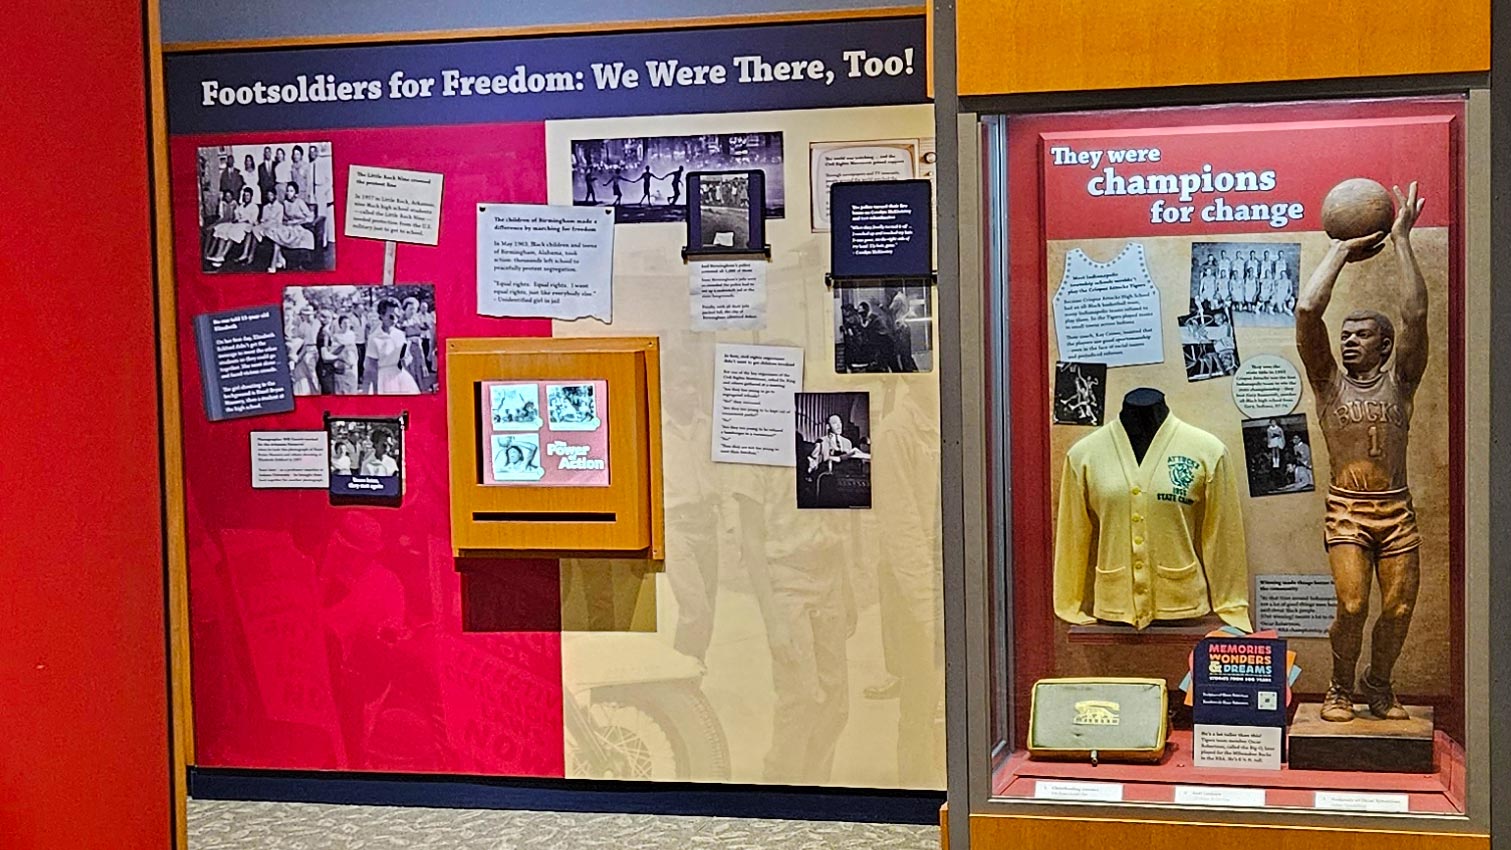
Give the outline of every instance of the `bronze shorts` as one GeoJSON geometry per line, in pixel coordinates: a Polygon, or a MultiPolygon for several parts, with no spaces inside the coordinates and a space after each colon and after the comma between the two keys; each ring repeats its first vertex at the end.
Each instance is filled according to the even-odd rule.
{"type": "Polygon", "coordinates": [[[1325,543],[1330,546],[1336,543],[1355,543],[1380,557],[1400,554],[1420,548],[1421,539],[1409,489],[1368,493],[1330,487],[1326,499],[1325,543]]]}

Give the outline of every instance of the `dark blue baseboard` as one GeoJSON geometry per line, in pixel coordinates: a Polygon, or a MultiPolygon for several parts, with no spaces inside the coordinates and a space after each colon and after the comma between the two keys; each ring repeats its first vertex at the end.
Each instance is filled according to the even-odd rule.
{"type": "Polygon", "coordinates": [[[766,818],[908,824],[938,824],[943,792],[748,785],[500,778],[470,776],[249,770],[190,767],[188,794],[195,799],[425,807],[766,818]]]}

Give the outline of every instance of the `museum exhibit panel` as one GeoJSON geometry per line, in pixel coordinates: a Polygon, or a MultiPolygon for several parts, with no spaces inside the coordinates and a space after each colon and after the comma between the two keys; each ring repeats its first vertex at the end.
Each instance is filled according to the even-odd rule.
{"type": "Polygon", "coordinates": [[[167,500],[186,531],[170,564],[184,580],[183,715],[191,777],[205,793],[228,793],[247,773],[324,771],[403,782],[424,773],[422,795],[477,777],[836,787],[901,792],[929,819],[943,785],[943,659],[939,565],[938,392],[930,277],[825,280],[855,250],[885,266],[889,249],[932,258],[933,117],[925,87],[925,20],[917,9],[586,32],[511,34],[168,52],[164,64],[170,265],[162,285],[172,406],[167,449],[182,461],[167,500]],[[831,247],[830,188],[905,181],[912,191],[883,210],[858,195],[837,260],[831,247]],[[911,236],[877,243],[894,226],[911,236]]]}
{"type": "MultiPolygon", "coordinates": [[[[1382,85],[1351,81],[1314,86],[1275,81],[1351,74],[1306,71],[1193,61],[1141,72],[1134,57],[1156,51],[1164,36],[1142,36],[1123,62],[1026,69],[1023,55],[995,65],[978,52],[985,3],[963,6],[946,35],[961,96],[954,122],[958,194],[959,356],[961,445],[961,535],[945,542],[953,636],[952,716],[949,832],[981,847],[1053,847],[1073,840],[1261,846],[1326,829],[1335,847],[1373,846],[1372,830],[1398,831],[1405,846],[1488,846],[1490,737],[1487,477],[1476,471],[1489,450],[1487,323],[1490,95],[1472,76],[1382,85]],[[1196,83],[1265,83],[1164,93],[1157,87],[1196,83]]],[[[1438,71],[1489,67],[1470,44],[1439,61],[1438,71]]],[[[1079,20],[1085,38],[1105,37],[1107,20],[1079,20]]],[[[1254,22],[1235,12],[1235,34],[1254,22]]]]}

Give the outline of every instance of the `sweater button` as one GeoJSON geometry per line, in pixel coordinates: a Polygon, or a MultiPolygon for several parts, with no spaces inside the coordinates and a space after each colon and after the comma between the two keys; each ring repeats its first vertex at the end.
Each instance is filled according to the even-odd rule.
{"type": "Polygon", "coordinates": [[[1136,496],[1141,494],[1141,488],[1135,485],[1130,491],[1132,495],[1136,496]]]}

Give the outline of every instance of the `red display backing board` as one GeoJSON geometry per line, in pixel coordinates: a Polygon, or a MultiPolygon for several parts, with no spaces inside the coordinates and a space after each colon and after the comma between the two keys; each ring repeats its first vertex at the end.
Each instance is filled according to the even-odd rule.
{"type": "MultiPolygon", "coordinates": [[[[1024,753],[1014,754],[994,774],[994,794],[999,796],[1035,797],[1039,780],[1122,784],[1125,801],[1162,804],[1180,803],[1175,794],[1183,786],[1256,789],[1264,791],[1264,805],[1273,808],[1324,808],[1316,804],[1316,792],[1359,792],[1358,775],[1347,771],[1218,769],[1197,767],[1192,764],[1192,733],[1184,730],[1172,733],[1166,756],[1159,764],[1131,764],[1034,761],[1024,753]]],[[[1372,794],[1405,795],[1411,813],[1443,815],[1461,814],[1464,806],[1466,768],[1463,750],[1441,731],[1434,737],[1436,772],[1428,774],[1370,773],[1367,791],[1372,794]]]]}
{"type": "MultiPolygon", "coordinates": [[[[1053,559],[1051,478],[1061,472],[1051,464],[1048,351],[1050,338],[1046,240],[1320,231],[1320,199],[1330,185],[1360,174],[1402,184],[1428,173],[1423,190],[1437,193],[1418,227],[1440,227],[1462,220],[1460,102],[1451,98],[1121,111],[1013,118],[1008,122],[1009,224],[1010,377],[1012,510],[1015,618],[1010,643],[1016,653],[1012,731],[1014,747],[1024,740],[1032,682],[1057,673],[1054,634],[1064,627],[1052,614],[1050,569],[1053,559]],[[1158,194],[1099,196],[1091,182],[1112,165],[1123,175],[1202,173],[1205,164],[1217,171],[1276,171],[1274,188],[1261,192],[1197,192],[1193,200],[1158,194]],[[1265,222],[1203,222],[1201,212],[1218,194],[1232,203],[1300,202],[1303,216],[1278,230],[1265,222]],[[1158,162],[1053,164],[1052,147],[1076,150],[1161,150],[1158,162]],[[1153,202],[1163,199],[1168,206],[1193,205],[1191,221],[1157,222],[1152,219],[1153,202]],[[1445,157],[1443,146],[1430,147],[1433,139],[1447,139],[1448,180],[1432,174],[1445,157]],[[1426,156],[1433,167],[1417,168],[1426,156]]],[[[1450,303],[1432,306],[1448,312],[1448,371],[1454,385],[1449,397],[1450,574],[1451,670],[1463,670],[1462,569],[1462,391],[1462,227],[1450,229],[1450,303]]],[[[1456,735],[1462,731],[1462,677],[1458,675],[1448,705],[1439,705],[1439,725],[1456,735]]],[[[1116,416],[1118,400],[1108,397],[1108,417],[1116,416]]]]}
{"type": "Polygon", "coordinates": [[[560,776],[563,771],[561,679],[558,570],[554,561],[509,563],[513,610],[465,613],[449,536],[447,427],[444,395],[299,397],[292,413],[212,423],[205,416],[191,325],[196,314],[281,301],[284,287],[381,282],[384,243],[341,236],[349,164],[445,173],[439,247],[398,245],[395,282],[434,284],[438,349],[448,336],[548,336],[550,321],[484,318],[475,311],[475,209],[479,203],[545,203],[544,127],[539,123],[174,137],[171,144],[192,639],[197,764],[204,766],[560,776]],[[201,269],[196,166],[198,147],[230,144],[287,145],[330,141],[336,211],[336,270],[204,273],[201,269]],[[250,430],[320,430],[325,411],[338,415],[410,415],[405,440],[405,492],[401,507],[335,507],[321,490],[251,490],[248,443],[250,430]],[[480,620],[501,632],[465,633],[461,624],[480,620]]]}

